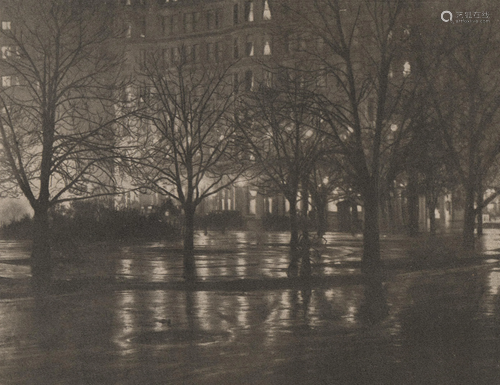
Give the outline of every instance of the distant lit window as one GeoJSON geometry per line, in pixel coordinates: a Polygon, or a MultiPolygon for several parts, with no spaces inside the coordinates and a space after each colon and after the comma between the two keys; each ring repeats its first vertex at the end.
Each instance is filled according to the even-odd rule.
{"type": "Polygon", "coordinates": [[[271,45],[269,39],[266,39],[264,42],[263,55],[267,56],[271,55],[271,45]]]}
{"type": "Polygon", "coordinates": [[[404,63],[403,70],[403,76],[406,77],[410,75],[411,71],[411,66],[409,62],[408,61],[404,63]]]}
{"type": "Polygon", "coordinates": [[[271,87],[273,82],[273,73],[270,71],[266,70],[264,73],[264,83],[266,87],[271,87]]]}
{"type": "Polygon", "coordinates": [[[263,3],[263,20],[271,20],[271,13],[268,0],[264,0],[263,3]]]}
{"type": "Polygon", "coordinates": [[[179,47],[173,47],[171,50],[171,56],[172,64],[179,64],[181,59],[181,51],[179,47]]]}
{"type": "Polygon", "coordinates": [[[319,87],[326,87],[327,83],[327,81],[326,70],[323,68],[319,70],[316,79],[316,85],[319,87]]]}
{"type": "Polygon", "coordinates": [[[12,52],[10,47],[8,46],[2,46],[1,49],[2,55],[2,59],[6,59],[11,56],[11,52],[12,52]]]}
{"type": "Polygon", "coordinates": [[[254,20],[254,2],[252,1],[247,1],[245,4],[245,21],[248,22],[253,22],[254,20]]]}
{"type": "Polygon", "coordinates": [[[11,30],[11,22],[9,21],[2,21],[2,30],[11,30]]]}
{"type": "Polygon", "coordinates": [[[10,87],[11,85],[11,76],[2,76],[2,87],[10,87]]]}
{"type": "Polygon", "coordinates": [[[125,88],[124,95],[124,100],[127,102],[129,102],[133,100],[134,98],[134,90],[132,86],[128,86],[125,88]]]}
{"type": "Polygon", "coordinates": [[[246,56],[249,57],[254,56],[254,43],[251,36],[248,36],[247,38],[245,52],[246,56]]]}
{"type": "Polygon", "coordinates": [[[144,38],[146,35],[146,18],[142,18],[140,22],[140,37],[144,38]]]}

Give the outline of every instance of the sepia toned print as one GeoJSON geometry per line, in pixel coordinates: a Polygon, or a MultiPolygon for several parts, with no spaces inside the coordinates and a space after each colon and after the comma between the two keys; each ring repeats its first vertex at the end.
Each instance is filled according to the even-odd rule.
{"type": "Polygon", "coordinates": [[[493,384],[500,381],[497,347],[500,228],[499,164],[500,156],[500,36],[496,1],[325,0],[0,0],[0,308],[0,349],[5,357],[0,373],[0,383],[181,384],[493,384]]]}

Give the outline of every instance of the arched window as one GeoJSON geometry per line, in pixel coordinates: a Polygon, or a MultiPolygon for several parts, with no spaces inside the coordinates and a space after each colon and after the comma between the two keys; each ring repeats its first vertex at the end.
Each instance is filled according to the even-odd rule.
{"type": "Polygon", "coordinates": [[[271,20],[271,13],[268,0],[263,0],[263,20],[271,20]]]}
{"type": "Polygon", "coordinates": [[[254,20],[254,2],[252,1],[247,1],[245,4],[245,21],[248,22],[253,22],[254,20]]]}

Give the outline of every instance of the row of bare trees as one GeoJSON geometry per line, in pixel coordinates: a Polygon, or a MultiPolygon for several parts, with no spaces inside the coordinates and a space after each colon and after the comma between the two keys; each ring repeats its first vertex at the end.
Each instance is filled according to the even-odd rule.
{"type": "MultiPolygon", "coordinates": [[[[319,216],[325,215],[328,198],[337,186],[364,202],[363,271],[376,273],[381,268],[379,215],[386,195],[396,179],[407,186],[409,227],[415,231],[417,195],[425,191],[432,220],[438,194],[459,187],[465,194],[464,246],[473,249],[475,218],[500,190],[496,183],[496,171],[500,150],[500,131],[496,127],[500,97],[498,86],[498,34],[489,23],[447,25],[424,4],[408,0],[366,1],[315,0],[308,2],[277,0],[272,5],[276,16],[268,32],[274,36],[274,59],[261,64],[268,72],[267,80],[242,87],[233,75],[245,64],[223,59],[217,63],[193,64],[182,55],[165,63],[164,51],[153,52],[141,60],[141,71],[125,77],[123,55],[110,24],[112,10],[99,2],[22,0],[5,2],[13,27],[2,30],[2,37],[7,43],[1,65],[2,74],[0,136],[3,153],[0,161],[2,191],[26,196],[34,211],[33,275],[43,280],[51,275],[49,209],[61,202],[122,193],[124,174],[134,189],[147,188],[176,200],[184,212],[184,264],[187,278],[195,276],[194,239],[194,213],[202,201],[245,176],[267,191],[282,193],[289,203],[291,228],[291,269],[296,270],[302,255],[295,251],[308,245],[309,234],[306,221],[300,221],[299,198],[304,218],[311,200],[319,216]],[[487,187],[496,193],[484,198],[487,187]]],[[[302,266],[306,272],[308,258],[302,258],[302,266]]]]}

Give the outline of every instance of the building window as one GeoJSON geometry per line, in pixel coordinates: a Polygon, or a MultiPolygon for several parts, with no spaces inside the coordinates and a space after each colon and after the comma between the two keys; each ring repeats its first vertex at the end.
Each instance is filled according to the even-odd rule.
{"type": "Polygon", "coordinates": [[[173,34],[178,32],[179,30],[179,26],[178,26],[180,19],[180,15],[171,15],[170,18],[170,34],[173,34]]]}
{"type": "Polygon", "coordinates": [[[301,35],[299,38],[299,46],[301,51],[306,51],[307,49],[307,42],[305,36],[301,35]]]}
{"type": "Polygon", "coordinates": [[[190,59],[191,51],[190,47],[182,46],[180,48],[180,61],[183,65],[184,64],[190,59]]]}
{"type": "Polygon", "coordinates": [[[233,57],[234,59],[238,59],[239,57],[239,42],[237,38],[235,38],[233,44],[233,57]]]}
{"type": "Polygon", "coordinates": [[[222,27],[223,19],[222,9],[216,9],[215,16],[215,28],[218,29],[222,27]]]}
{"type": "Polygon", "coordinates": [[[7,46],[2,46],[1,49],[2,55],[2,59],[6,59],[10,57],[12,53],[11,47],[7,46]]]}
{"type": "Polygon", "coordinates": [[[193,24],[193,31],[198,31],[199,27],[200,14],[199,12],[195,12],[192,14],[193,24]]]}
{"type": "Polygon", "coordinates": [[[191,52],[192,58],[191,58],[194,63],[198,62],[199,58],[199,46],[200,45],[196,44],[192,46],[192,50],[191,52]]]}
{"type": "Polygon", "coordinates": [[[164,36],[166,36],[173,33],[173,16],[169,15],[171,16],[166,16],[162,17],[162,22],[161,20],[162,28],[162,32],[164,36]]]}
{"type": "Polygon", "coordinates": [[[207,43],[207,61],[211,62],[215,61],[214,43],[207,43]]]}
{"type": "Polygon", "coordinates": [[[214,28],[215,24],[215,14],[213,10],[209,10],[208,12],[207,10],[207,29],[210,30],[214,28]]]}
{"type": "Polygon", "coordinates": [[[172,64],[175,65],[180,63],[181,55],[180,48],[178,47],[173,47],[171,50],[171,56],[172,64]]]}
{"type": "Polygon", "coordinates": [[[318,75],[316,78],[316,85],[319,87],[326,87],[327,83],[327,77],[326,70],[323,68],[319,70],[318,75]]]}
{"type": "Polygon", "coordinates": [[[271,46],[270,39],[266,37],[264,41],[263,50],[263,55],[267,56],[271,55],[271,46]]]}
{"type": "Polygon", "coordinates": [[[403,76],[406,77],[410,75],[411,71],[411,66],[409,62],[407,60],[404,64],[403,69],[403,76]]]}
{"type": "Polygon", "coordinates": [[[245,53],[247,57],[249,57],[254,56],[254,44],[252,38],[252,36],[247,36],[246,46],[245,53]]]}
{"type": "Polygon", "coordinates": [[[11,30],[11,22],[9,21],[2,21],[2,30],[11,30]]]}
{"type": "Polygon", "coordinates": [[[138,102],[141,104],[146,102],[150,99],[151,91],[150,87],[146,86],[144,83],[140,85],[138,91],[138,102]]]}
{"type": "Polygon", "coordinates": [[[271,13],[268,0],[263,0],[263,20],[271,20],[271,13]]]}
{"type": "Polygon", "coordinates": [[[251,70],[247,70],[245,73],[245,91],[249,91],[253,90],[254,84],[254,78],[253,73],[251,70]]]}
{"type": "Polygon", "coordinates": [[[143,17],[140,22],[140,37],[142,37],[142,38],[146,37],[146,19],[147,18],[143,17]]]}
{"type": "Polygon", "coordinates": [[[368,120],[371,122],[375,121],[375,111],[376,109],[375,104],[375,100],[372,96],[371,98],[369,98],[367,105],[367,110],[368,120]]]}
{"type": "Polygon", "coordinates": [[[248,22],[253,22],[254,20],[254,2],[252,1],[247,1],[245,4],[245,21],[248,22]]]}
{"type": "Polygon", "coordinates": [[[132,86],[126,86],[125,90],[124,91],[124,101],[127,102],[131,102],[135,97],[134,90],[132,86]]]}
{"type": "Polygon", "coordinates": [[[10,87],[11,85],[11,76],[2,76],[2,87],[7,88],[5,87],[10,87]]]}
{"type": "Polygon", "coordinates": [[[234,93],[238,93],[239,85],[239,75],[238,73],[234,73],[232,78],[233,86],[233,91],[234,93]]]}
{"type": "Polygon", "coordinates": [[[267,87],[271,87],[273,83],[273,74],[271,71],[267,70],[265,70],[264,73],[264,85],[267,87]]]}
{"type": "Polygon", "coordinates": [[[239,23],[239,9],[238,4],[234,4],[233,9],[233,24],[235,25],[239,23]]]}
{"type": "Polygon", "coordinates": [[[163,67],[168,67],[169,63],[169,50],[167,49],[162,49],[162,61],[163,67]]]}
{"type": "Polygon", "coordinates": [[[193,14],[191,13],[187,13],[183,15],[184,25],[184,31],[185,33],[189,33],[192,32],[193,28],[193,14]]]}
{"type": "Polygon", "coordinates": [[[147,56],[147,51],[145,50],[140,50],[139,53],[139,66],[141,70],[144,70],[146,68],[147,56]]]}
{"type": "Polygon", "coordinates": [[[217,62],[221,62],[223,59],[223,45],[221,42],[217,42],[215,45],[215,59],[217,62]]]}
{"type": "Polygon", "coordinates": [[[324,39],[322,37],[318,37],[316,42],[317,44],[317,49],[318,53],[321,53],[324,49],[324,39]]]}

